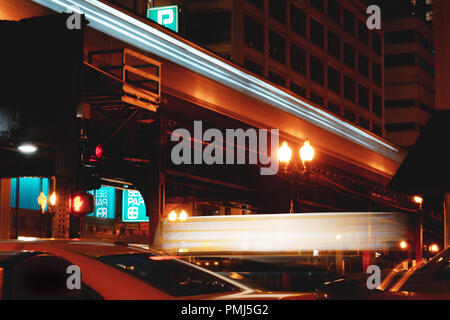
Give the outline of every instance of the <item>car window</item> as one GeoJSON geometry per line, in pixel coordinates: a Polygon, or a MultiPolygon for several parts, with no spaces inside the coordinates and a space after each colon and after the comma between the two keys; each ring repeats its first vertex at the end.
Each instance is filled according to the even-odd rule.
{"type": "Polygon", "coordinates": [[[82,300],[103,299],[100,295],[83,283],[80,289],[69,289],[67,282],[69,275],[66,269],[72,264],[66,260],[59,257],[48,254],[41,254],[26,259],[16,264],[8,270],[8,277],[4,280],[5,292],[6,290],[5,298],[17,300],[39,300],[43,299],[56,300],[82,300]]]}
{"type": "MultiPolygon", "coordinates": [[[[450,281],[450,258],[447,258],[446,261],[442,266],[437,272],[435,276],[435,279],[439,281],[443,281],[447,282],[450,281]]],[[[450,288],[449,289],[450,291],[450,288]]]]}
{"type": "Polygon", "coordinates": [[[336,275],[326,268],[315,265],[303,263],[296,257],[213,257],[192,256],[194,257],[186,257],[185,260],[202,267],[221,274],[254,289],[270,291],[287,291],[308,292],[312,291],[322,283],[330,279],[334,279],[336,275]]]}
{"type": "Polygon", "coordinates": [[[104,256],[97,258],[100,261],[114,267],[135,277],[175,297],[188,296],[219,293],[237,291],[241,291],[241,288],[233,284],[200,269],[194,266],[176,259],[144,253],[140,254],[127,254],[104,256]]]}

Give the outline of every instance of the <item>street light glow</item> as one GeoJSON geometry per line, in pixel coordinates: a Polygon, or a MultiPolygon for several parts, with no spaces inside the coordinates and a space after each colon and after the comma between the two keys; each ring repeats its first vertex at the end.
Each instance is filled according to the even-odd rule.
{"type": "Polygon", "coordinates": [[[413,197],[414,202],[418,204],[422,204],[423,202],[423,198],[417,195],[413,197]]]}
{"type": "Polygon", "coordinates": [[[49,200],[49,202],[51,206],[55,206],[56,204],[56,194],[57,193],[53,192],[50,197],[49,200]]]}
{"type": "Polygon", "coordinates": [[[180,221],[186,221],[188,217],[188,215],[186,211],[184,210],[182,210],[179,216],[180,221]]]}
{"type": "Polygon", "coordinates": [[[434,252],[435,253],[439,251],[439,246],[436,244],[432,244],[430,247],[430,252],[434,252]]]}
{"type": "Polygon", "coordinates": [[[171,211],[168,216],[168,220],[172,222],[176,221],[177,219],[177,215],[175,211],[171,211]]]}
{"type": "Polygon", "coordinates": [[[18,147],[18,150],[23,153],[28,154],[34,153],[36,152],[38,148],[34,145],[30,144],[23,144],[18,147]]]}
{"type": "Polygon", "coordinates": [[[300,156],[302,160],[303,161],[307,161],[309,162],[313,160],[314,156],[314,150],[309,141],[310,140],[306,140],[304,144],[300,150],[300,156]]]}
{"type": "Polygon", "coordinates": [[[279,147],[278,153],[278,157],[280,162],[287,163],[291,160],[292,155],[292,151],[290,147],[288,145],[286,141],[285,140],[280,148],[279,147]]]}
{"type": "Polygon", "coordinates": [[[400,246],[402,249],[406,249],[407,248],[407,244],[406,241],[402,241],[400,242],[400,246]]]}

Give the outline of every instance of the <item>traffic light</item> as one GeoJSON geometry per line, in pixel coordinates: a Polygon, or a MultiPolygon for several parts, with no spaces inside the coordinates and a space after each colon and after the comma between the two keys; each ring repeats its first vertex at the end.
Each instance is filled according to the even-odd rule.
{"type": "Polygon", "coordinates": [[[74,215],[80,216],[84,216],[93,212],[94,210],[94,199],[93,195],[86,193],[72,193],[69,200],[70,213],[74,215]]]}
{"type": "Polygon", "coordinates": [[[96,162],[100,160],[103,156],[104,150],[102,145],[100,144],[96,146],[93,151],[89,158],[89,162],[96,162]]]}

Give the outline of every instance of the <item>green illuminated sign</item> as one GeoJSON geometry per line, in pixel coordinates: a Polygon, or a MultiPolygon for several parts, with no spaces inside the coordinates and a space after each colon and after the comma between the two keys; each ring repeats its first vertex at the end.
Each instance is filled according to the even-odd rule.
{"type": "Polygon", "coordinates": [[[178,6],[166,6],[162,7],[157,7],[148,9],[147,13],[147,17],[152,20],[165,27],[173,31],[178,32],[179,30],[179,13],[178,6]]]}
{"type": "Polygon", "coordinates": [[[146,208],[144,200],[139,191],[133,190],[123,190],[122,207],[122,222],[148,222],[149,220],[146,213],[146,208]]]}
{"type": "Polygon", "coordinates": [[[89,191],[90,194],[94,195],[95,199],[95,209],[93,213],[87,216],[92,216],[97,218],[106,219],[114,219],[115,217],[115,188],[102,186],[100,189],[93,191],[89,191]]]}

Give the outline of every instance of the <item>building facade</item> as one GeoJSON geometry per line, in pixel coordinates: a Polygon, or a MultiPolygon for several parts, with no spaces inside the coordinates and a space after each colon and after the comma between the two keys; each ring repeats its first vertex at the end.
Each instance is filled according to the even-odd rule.
{"type": "Polygon", "coordinates": [[[154,6],[179,5],[183,16],[181,33],[189,39],[238,64],[257,75],[304,98],[338,116],[380,136],[384,136],[384,109],[383,66],[384,38],[382,30],[369,30],[366,25],[367,18],[366,11],[368,5],[364,1],[312,0],[196,1],[156,0],[152,2],[154,6]]]}
{"type": "Polygon", "coordinates": [[[391,19],[387,25],[385,36],[385,82],[386,134],[387,139],[406,149],[412,146],[429,119],[432,112],[435,108],[435,87],[434,46],[432,25],[417,17],[399,19],[391,19]]]}

